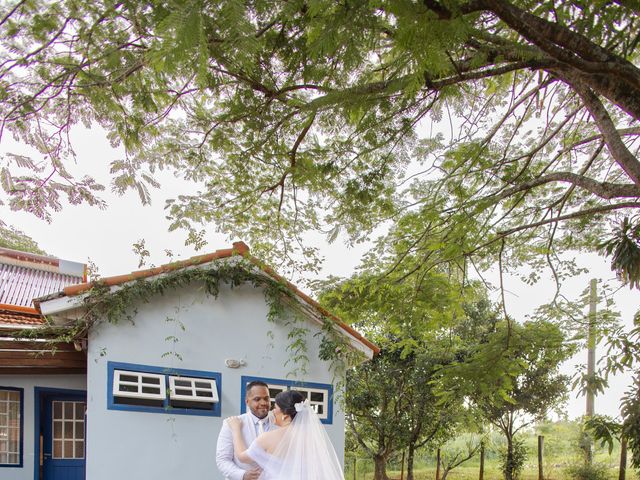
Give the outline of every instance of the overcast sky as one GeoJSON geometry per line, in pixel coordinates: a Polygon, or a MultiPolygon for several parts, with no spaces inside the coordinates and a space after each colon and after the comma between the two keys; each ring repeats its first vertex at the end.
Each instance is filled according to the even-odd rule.
{"type": "MultiPolygon", "coordinates": [[[[158,265],[169,261],[164,250],[170,250],[176,260],[226,247],[236,240],[215,233],[213,228],[208,229],[208,245],[200,253],[184,245],[185,232],[168,232],[169,223],[164,216],[164,200],[175,196],[184,185],[174,180],[170,172],[157,176],[163,186],[159,191],[154,191],[152,206],[142,206],[136,193],[130,192],[122,196],[113,195],[107,190],[103,196],[109,205],[106,210],[83,206],[69,206],[54,214],[52,222],[47,223],[25,213],[8,211],[7,207],[0,206],[0,219],[30,235],[48,253],[63,259],[84,262],[92,261],[97,265],[101,276],[117,275],[138,269],[138,259],[131,246],[142,238],[151,254],[148,264],[158,265]]],[[[105,184],[109,177],[109,162],[122,156],[120,151],[112,149],[101,130],[77,131],[75,141],[78,164],[74,170],[92,175],[105,184]]],[[[551,279],[543,279],[534,286],[528,286],[516,277],[508,277],[505,282],[507,287],[506,300],[508,313],[521,322],[539,305],[549,301],[554,294],[551,279]]],[[[326,259],[320,276],[349,276],[358,263],[367,246],[350,249],[338,240],[330,245],[318,238],[317,243],[326,259]]],[[[571,298],[577,298],[588,285],[590,278],[600,278],[616,282],[605,261],[595,255],[580,254],[578,260],[581,265],[590,269],[590,273],[565,282],[563,286],[564,293],[571,298]]],[[[614,416],[618,415],[618,401],[629,379],[619,378],[614,380],[608,394],[596,399],[596,412],[614,416]]],[[[640,295],[625,288],[616,293],[615,299],[625,324],[631,325],[633,315],[640,307],[640,295]]],[[[572,418],[584,413],[584,400],[572,394],[566,410],[572,418]]],[[[27,153],[5,136],[0,145],[0,151],[27,153]]],[[[573,373],[577,363],[586,363],[586,352],[580,352],[574,360],[564,368],[569,373],[573,373]]]]}

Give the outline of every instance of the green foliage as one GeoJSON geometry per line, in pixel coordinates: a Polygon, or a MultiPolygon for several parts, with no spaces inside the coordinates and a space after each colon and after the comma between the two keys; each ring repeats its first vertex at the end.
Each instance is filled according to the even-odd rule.
{"type": "Polygon", "coordinates": [[[600,441],[602,447],[607,446],[610,456],[614,447],[614,442],[620,440],[622,425],[618,422],[606,416],[599,415],[595,415],[592,417],[585,420],[585,430],[591,434],[596,441],[600,441]]]}
{"type": "Polygon", "coordinates": [[[632,453],[631,458],[632,465],[638,470],[640,470],[640,381],[640,376],[636,372],[631,386],[622,398],[621,415],[623,419],[622,434],[627,438],[630,449],[632,453]]]}
{"type": "Polygon", "coordinates": [[[635,469],[640,469],[640,377],[637,372],[637,368],[640,361],[640,314],[636,313],[634,320],[634,326],[630,329],[616,325],[604,331],[607,351],[606,360],[602,366],[598,376],[605,386],[610,375],[622,373],[633,373],[633,381],[621,399],[621,420],[620,424],[596,417],[593,424],[589,423],[587,425],[596,435],[596,437],[610,445],[610,438],[622,436],[626,437],[631,454],[631,462],[635,469]]]}
{"type": "Polygon", "coordinates": [[[637,217],[635,226],[626,216],[618,229],[614,230],[614,235],[608,240],[602,243],[600,247],[608,256],[612,257],[611,262],[611,269],[617,273],[620,280],[630,287],[640,289],[640,221],[637,217]]]}
{"type": "Polygon", "coordinates": [[[566,340],[560,328],[549,322],[525,322],[523,325],[510,321],[497,323],[496,330],[488,336],[488,341],[477,345],[464,361],[443,369],[443,379],[445,387],[444,396],[457,395],[468,395],[487,415],[491,421],[499,424],[504,415],[520,411],[534,418],[542,419],[548,410],[562,401],[566,393],[568,378],[558,372],[560,364],[572,354],[573,348],[566,340]]]}
{"type": "MultiPolygon", "coordinates": [[[[136,190],[143,203],[149,201],[149,189],[159,187],[154,173],[167,169],[198,186],[199,192],[183,192],[166,205],[173,229],[187,229],[189,242],[202,247],[202,223],[214,222],[219,230],[246,239],[266,253],[288,259],[293,248],[315,265],[315,252],[300,242],[308,231],[326,231],[329,239],[363,240],[391,219],[405,235],[397,237],[407,251],[421,255],[425,269],[453,262],[466,274],[468,266],[482,270],[498,259],[508,266],[557,264],[556,253],[565,249],[596,248],[606,235],[606,224],[637,212],[640,181],[637,156],[632,149],[638,133],[640,70],[637,66],[639,46],[635,34],[640,24],[634,2],[571,1],[445,1],[411,2],[392,0],[342,2],[251,0],[148,2],[15,0],[3,3],[0,27],[0,135],[11,135],[34,150],[30,156],[7,153],[0,161],[1,202],[47,219],[66,202],[104,206],[99,197],[102,186],[75,171],[71,131],[77,123],[104,127],[113,145],[124,148],[124,156],[110,164],[114,191],[136,190]],[[408,218],[415,229],[402,229],[408,218]]],[[[626,253],[613,266],[624,276],[630,264],[626,253]]]]}
{"type": "Polygon", "coordinates": [[[572,480],[609,480],[609,475],[606,466],[599,463],[590,464],[586,463],[573,465],[567,469],[567,473],[572,480]]]}
{"type": "MultiPolygon", "coordinates": [[[[539,435],[544,435],[544,476],[549,479],[566,480],[570,478],[567,469],[584,461],[583,452],[578,452],[576,443],[582,424],[581,420],[541,422],[533,428],[523,430],[518,435],[529,452],[529,456],[520,475],[521,480],[538,480],[538,471],[537,460],[535,454],[539,435]]],[[[503,477],[500,467],[500,453],[506,451],[506,442],[499,432],[493,431],[484,436],[486,442],[485,457],[485,473],[484,478],[494,480],[503,477]]],[[[431,445],[417,454],[414,476],[414,480],[431,480],[435,479],[436,452],[431,445]]],[[[477,441],[478,435],[462,431],[456,432],[442,449],[443,464],[440,471],[442,476],[445,464],[457,452],[466,452],[468,443],[477,441]]],[[[620,453],[620,445],[615,441],[612,455],[597,443],[594,448],[594,462],[606,467],[609,480],[617,479],[620,453]]],[[[451,472],[446,478],[457,480],[477,480],[480,460],[477,454],[451,472]]],[[[372,480],[372,463],[359,455],[357,463],[357,474],[355,478],[359,480],[372,480]]],[[[389,461],[388,478],[399,478],[402,467],[400,455],[389,461]]],[[[348,453],[345,459],[345,478],[349,479],[353,478],[353,453],[348,453]]],[[[637,473],[627,469],[627,479],[637,479],[637,473]]],[[[404,473],[407,479],[407,469],[405,464],[404,473]]]]}
{"type": "Polygon", "coordinates": [[[36,242],[21,231],[11,226],[3,225],[0,220],[0,247],[8,248],[20,251],[44,255],[48,254],[40,248],[36,242]]]}
{"type": "MultiPolygon", "coordinates": [[[[408,259],[400,264],[396,261],[397,245],[389,244],[380,248],[379,254],[366,260],[358,273],[347,280],[332,278],[317,285],[322,291],[320,298],[323,304],[364,333],[382,348],[379,355],[349,371],[347,376],[346,409],[350,446],[376,460],[379,469],[406,448],[408,452],[408,472],[412,472],[414,453],[423,446],[441,444],[459,427],[476,428],[472,414],[466,411],[462,397],[449,398],[443,401],[437,396],[439,373],[442,367],[467,356],[477,342],[482,342],[497,323],[495,311],[486,298],[483,288],[476,284],[460,285],[452,275],[434,270],[421,276],[406,274],[413,267],[408,259]]],[[[330,353],[336,346],[326,341],[323,348],[330,353]]],[[[461,454],[451,459],[453,469],[461,454]]]]}
{"type": "Polygon", "coordinates": [[[567,394],[569,377],[559,373],[560,364],[571,356],[573,349],[558,326],[550,322],[532,321],[521,324],[511,321],[497,323],[494,331],[488,334],[486,342],[475,345],[465,359],[442,369],[442,398],[460,397],[468,399],[505,437],[507,444],[505,467],[505,479],[512,480],[517,472],[513,470],[518,464],[518,459],[512,457],[520,453],[515,450],[516,434],[533,421],[543,419],[549,411],[560,406],[567,394]]]}

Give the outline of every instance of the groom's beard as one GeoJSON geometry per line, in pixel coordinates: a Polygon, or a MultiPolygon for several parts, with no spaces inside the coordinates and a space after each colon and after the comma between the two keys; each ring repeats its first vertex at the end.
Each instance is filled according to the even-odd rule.
{"type": "Polygon", "coordinates": [[[257,408],[251,412],[256,416],[256,417],[260,419],[264,419],[267,418],[269,411],[269,406],[262,408],[257,408]]]}

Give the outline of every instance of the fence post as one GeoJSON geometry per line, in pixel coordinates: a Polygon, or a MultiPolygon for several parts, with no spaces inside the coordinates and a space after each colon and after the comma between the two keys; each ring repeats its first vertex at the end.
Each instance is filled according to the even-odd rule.
{"type": "Polygon", "coordinates": [[[538,437],[538,480],[544,480],[543,467],[543,454],[544,436],[540,435],[538,437]]]}
{"type": "Polygon", "coordinates": [[[480,446],[480,463],[479,480],[484,480],[484,471],[485,451],[485,445],[484,440],[482,440],[480,446]]]}

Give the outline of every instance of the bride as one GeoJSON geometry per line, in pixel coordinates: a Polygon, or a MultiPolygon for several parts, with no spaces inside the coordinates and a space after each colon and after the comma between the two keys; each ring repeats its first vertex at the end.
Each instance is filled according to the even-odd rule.
{"type": "Polygon", "coordinates": [[[232,430],[235,455],[243,462],[256,464],[263,470],[259,480],[344,480],[344,476],[336,454],[328,436],[315,412],[301,393],[293,389],[278,394],[275,398],[275,406],[273,412],[275,416],[275,422],[280,428],[264,433],[256,438],[247,449],[242,436],[242,422],[240,417],[231,417],[226,420],[232,430]]]}

